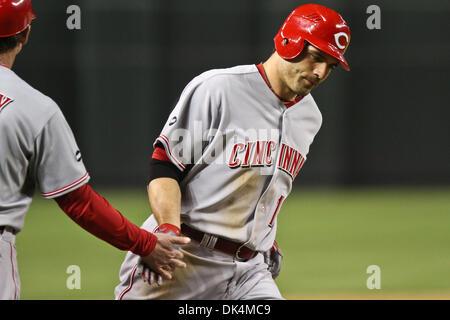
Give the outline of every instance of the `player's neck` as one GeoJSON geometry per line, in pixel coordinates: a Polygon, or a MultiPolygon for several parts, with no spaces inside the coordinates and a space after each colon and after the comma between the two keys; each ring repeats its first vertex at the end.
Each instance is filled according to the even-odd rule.
{"type": "Polygon", "coordinates": [[[0,54],[0,64],[11,69],[14,63],[16,57],[19,52],[21,51],[22,45],[20,45],[15,48],[4,53],[0,54]]]}
{"type": "Polygon", "coordinates": [[[0,54],[0,65],[4,66],[10,69],[11,69],[14,63],[15,57],[15,55],[10,54],[6,53],[4,54],[0,54]]]}
{"type": "Polygon", "coordinates": [[[294,101],[298,96],[297,94],[288,89],[286,85],[282,82],[281,78],[278,73],[278,70],[274,56],[271,56],[267,61],[263,63],[263,67],[268,81],[273,91],[281,98],[286,101],[294,101]]]}

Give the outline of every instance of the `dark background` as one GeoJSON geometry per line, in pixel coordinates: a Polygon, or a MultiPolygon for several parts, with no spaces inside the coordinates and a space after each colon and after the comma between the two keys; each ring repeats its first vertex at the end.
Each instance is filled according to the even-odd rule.
{"type": "MultiPolygon", "coordinates": [[[[86,0],[82,1],[34,0],[33,6],[38,18],[33,22],[30,42],[16,60],[14,71],[38,90],[53,98],[60,106],[73,130],[94,186],[145,186],[148,162],[152,152],[152,146],[184,86],[195,76],[206,70],[265,61],[273,50],[273,38],[286,17],[295,7],[308,2],[283,0],[229,0],[225,1],[209,0],[86,0]],[[81,7],[81,30],[68,30],[66,9],[71,3],[81,7]]],[[[446,1],[314,1],[337,10],[351,26],[352,40],[346,55],[352,71],[337,70],[313,94],[323,114],[324,123],[311,148],[309,158],[296,181],[296,185],[340,186],[359,185],[448,185],[450,181],[449,132],[450,2],[446,1]],[[370,30],[366,27],[367,7],[376,3],[381,9],[381,30],[370,30]]]]}

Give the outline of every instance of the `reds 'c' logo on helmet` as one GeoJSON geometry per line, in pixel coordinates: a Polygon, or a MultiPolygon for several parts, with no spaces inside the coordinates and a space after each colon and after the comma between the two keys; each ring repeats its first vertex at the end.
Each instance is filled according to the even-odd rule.
{"type": "Polygon", "coordinates": [[[334,35],[336,45],[339,49],[344,50],[347,46],[349,42],[349,38],[347,34],[344,32],[340,32],[335,34],[334,35]],[[345,42],[343,42],[339,39],[341,38],[344,38],[345,40],[345,42]]]}
{"type": "Polygon", "coordinates": [[[323,6],[314,4],[306,4],[299,7],[292,11],[285,21],[274,39],[275,47],[278,54],[285,59],[294,59],[303,51],[305,40],[318,49],[336,58],[344,69],[348,71],[350,69],[346,60],[344,54],[348,47],[350,40],[350,30],[347,24],[339,14],[333,10],[323,6]]]}

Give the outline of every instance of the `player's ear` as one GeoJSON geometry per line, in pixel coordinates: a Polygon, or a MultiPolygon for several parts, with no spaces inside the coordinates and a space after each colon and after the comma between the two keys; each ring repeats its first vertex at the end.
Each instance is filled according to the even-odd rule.
{"type": "Polygon", "coordinates": [[[19,42],[22,46],[25,45],[28,41],[31,30],[31,25],[29,25],[26,29],[19,34],[18,40],[19,42]]]}

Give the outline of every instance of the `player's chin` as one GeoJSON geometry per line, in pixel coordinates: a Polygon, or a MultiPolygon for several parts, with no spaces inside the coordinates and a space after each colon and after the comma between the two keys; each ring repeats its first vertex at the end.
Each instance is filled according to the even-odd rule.
{"type": "Polygon", "coordinates": [[[296,93],[300,96],[305,96],[309,94],[312,90],[315,87],[299,87],[301,88],[297,88],[296,93]]]}
{"type": "Polygon", "coordinates": [[[299,82],[297,86],[295,87],[293,91],[298,95],[301,96],[305,96],[309,94],[315,87],[315,85],[311,83],[303,82],[299,82]]]}

